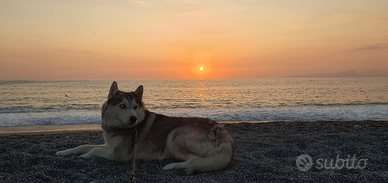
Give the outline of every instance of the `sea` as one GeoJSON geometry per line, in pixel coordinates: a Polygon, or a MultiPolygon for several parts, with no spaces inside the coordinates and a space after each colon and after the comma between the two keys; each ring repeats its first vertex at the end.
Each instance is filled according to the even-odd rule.
{"type": "MultiPolygon", "coordinates": [[[[121,91],[133,91],[140,85],[144,85],[144,93],[143,100],[147,109],[154,112],[172,116],[195,117],[203,117],[222,122],[231,121],[304,121],[388,119],[388,78],[283,78],[279,79],[221,79],[199,80],[116,80],[121,91]]],[[[0,127],[46,125],[95,124],[101,124],[101,106],[107,99],[112,80],[59,80],[57,81],[0,81],[0,127]]]]}

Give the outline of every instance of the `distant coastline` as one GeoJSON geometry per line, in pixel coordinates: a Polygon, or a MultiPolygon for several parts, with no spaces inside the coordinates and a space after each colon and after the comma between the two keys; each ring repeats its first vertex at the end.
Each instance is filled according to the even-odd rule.
{"type": "Polygon", "coordinates": [[[288,76],[285,78],[319,78],[338,77],[388,77],[388,71],[374,70],[369,71],[365,72],[358,72],[353,70],[349,70],[347,71],[340,72],[334,73],[323,73],[308,75],[300,75],[288,76]]]}

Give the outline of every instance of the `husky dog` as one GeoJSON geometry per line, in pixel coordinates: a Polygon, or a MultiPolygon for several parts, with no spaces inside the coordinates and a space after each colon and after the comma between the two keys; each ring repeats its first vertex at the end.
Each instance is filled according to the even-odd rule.
{"type": "Polygon", "coordinates": [[[143,94],[143,86],[139,86],[135,92],[125,92],[118,90],[117,82],[113,82],[110,89],[107,102],[104,103],[102,109],[102,128],[104,132],[105,145],[83,145],[67,150],[57,152],[56,156],[64,156],[74,154],[80,155],[84,158],[99,157],[115,161],[127,161],[131,159],[134,152],[136,133],[138,133],[137,138],[137,158],[148,160],[160,160],[169,158],[181,161],[164,166],[163,170],[180,169],[184,169],[188,175],[196,173],[220,170],[226,167],[231,163],[234,151],[233,148],[233,141],[227,131],[219,124],[212,120],[204,118],[171,117],[151,112],[146,109],[142,100],[143,94]]]}

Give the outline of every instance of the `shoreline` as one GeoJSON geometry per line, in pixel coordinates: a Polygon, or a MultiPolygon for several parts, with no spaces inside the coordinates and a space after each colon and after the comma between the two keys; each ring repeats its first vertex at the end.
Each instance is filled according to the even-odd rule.
{"type": "MultiPolygon", "coordinates": [[[[2,127],[0,127],[0,136],[15,135],[28,135],[26,134],[34,135],[44,133],[69,133],[83,131],[102,131],[101,124],[72,124],[70,125],[44,125],[24,126],[2,127]]],[[[223,121],[217,123],[226,124],[238,124],[247,123],[251,124],[270,123],[287,123],[304,122],[308,123],[313,122],[333,122],[337,121],[346,122],[381,122],[388,121],[388,119],[370,119],[366,120],[316,120],[296,121],[292,120],[270,121],[223,121]]]]}
{"type": "Polygon", "coordinates": [[[100,124],[77,124],[73,125],[46,125],[26,126],[6,127],[0,127],[0,136],[15,135],[26,135],[28,134],[33,135],[47,133],[69,133],[83,131],[95,131],[102,130],[100,124]]]}
{"type": "MultiPolygon", "coordinates": [[[[338,121],[318,121],[308,122],[302,121],[284,122],[236,123],[224,122],[224,128],[228,130],[234,141],[234,159],[231,165],[220,171],[203,173],[186,177],[184,171],[178,170],[165,171],[161,169],[167,164],[174,162],[174,160],[156,160],[148,161],[137,159],[136,164],[137,182],[144,182],[388,182],[388,120],[338,121]],[[333,165],[328,168],[319,168],[318,159],[326,159],[335,161],[339,158],[347,162],[363,162],[368,163],[357,166],[350,165],[342,166],[333,165]],[[297,158],[304,154],[308,154],[315,164],[307,171],[301,171],[296,165],[297,158]]],[[[16,133],[0,136],[0,182],[128,182],[129,173],[132,165],[131,161],[127,162],[115,162],[100,158],[83,159],[75,155],[60,157],[55,156],[55,152],[85,144],[104,144],[102,132],[98,124],[91,128],[75,128],[80,125],[69,125],[73,128],[58,129],[46,132],[16,133]]],[[[89,127],[94,125],[85,125],[89,127]]]]}

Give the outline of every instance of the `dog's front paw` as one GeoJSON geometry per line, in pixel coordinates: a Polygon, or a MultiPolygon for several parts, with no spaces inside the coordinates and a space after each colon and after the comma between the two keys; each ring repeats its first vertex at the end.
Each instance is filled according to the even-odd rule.
{"type": "Polygon", "coordinates": [[[163,167],[163,170],[172,170],[177,169],[176,163],[172,163],[170,164],[169,164],[163,167]]]}
{"type": "Polygon", "coordinates": [[[83,158],[87,159],[90,158],[90,154],[89,156],[87,152],[86,154],[80,155],[79,158],[83,158]]]}
{"type": "Polygon", "coordinates": [[[57,156],[66,156],[70,154],[66,151],[59,151],[54,155],[57,156]]]}

